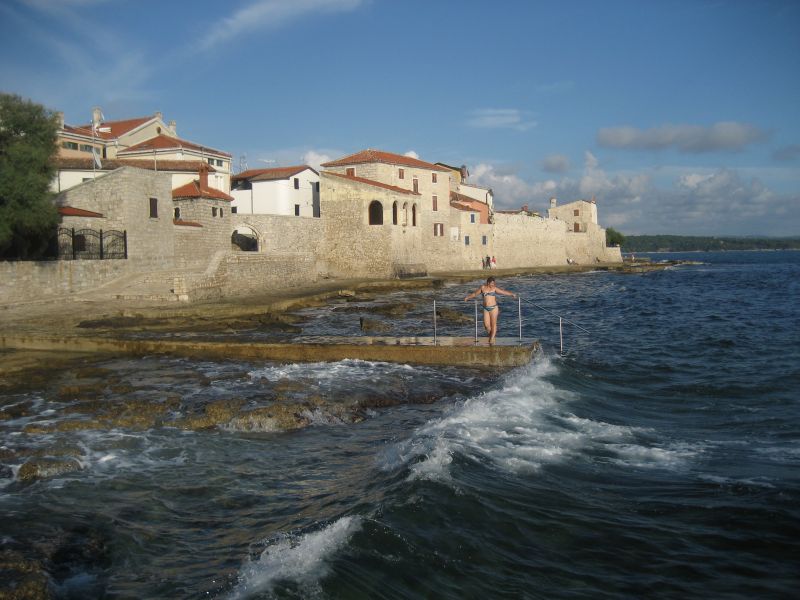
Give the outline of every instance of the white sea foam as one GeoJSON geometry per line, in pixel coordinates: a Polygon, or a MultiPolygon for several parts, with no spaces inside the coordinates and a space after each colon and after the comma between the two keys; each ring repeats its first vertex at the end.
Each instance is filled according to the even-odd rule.
{"type": "Polygon", "coordinates": [[[535,472],[545,465],[568,460],[602,460],[629,466],[675,468],[683,465],[703,449],[685,444],[655,444],[649,432],[639,428],[612,424],[579,417],[566,410],[577,395],[552,385],[547,378],[559,367],[550,359],[545,357],[528,367],[513,374],[503,381],[499,389],[488,391],[455,406],[442,417],[423,425],[407,440],[388,449],[381,458],[382,467],[388,470],[408,466],[410,479],[421,479],[452,483],[451,466],[456,456],[469,460],[491,464],[506,471],[518,474],[535,472]],[[644,433],[649,440],[639,441],[644,433]]]}
{"type": "Polygon", "coordinates": [[[232,599],[244,598],[270,591],[276,582],[283,581],[291,581],[297,584],[309,595],[314,592],[319,580],[328,573],[328,560],[339,550],[347,544],[352,535],[360,529],[361,521],[358,517],[346,516],[318,531],[299,535],[284,534],[269,541],[267,547],[256,560],[252,560],[243,566],[239,575],[239,582],[231,595],[232,599]]]}

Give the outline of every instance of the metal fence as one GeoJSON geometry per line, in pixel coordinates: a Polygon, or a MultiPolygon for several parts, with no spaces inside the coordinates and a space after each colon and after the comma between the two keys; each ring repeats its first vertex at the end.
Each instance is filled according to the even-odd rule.
{"type": "Polygon", "coordinates": [[[101,230],[68,228],[60,227],[58,231],[58,259],[63,260],[75,260],[92,259],[96,260],[111,259],[127,259],[127,232],[116,230],[105,231],[101,230]]]}

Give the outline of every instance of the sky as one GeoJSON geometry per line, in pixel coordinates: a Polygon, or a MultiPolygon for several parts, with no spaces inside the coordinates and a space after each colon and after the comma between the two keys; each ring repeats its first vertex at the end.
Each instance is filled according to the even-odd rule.
{"type": "Polygon", "coordinates": [[[414,156],[427,161],[469,166],[471,183],[493,188],[496,208],[545,210],[552,196],[562,202],[595,198],[601,225],[629,234],[800,236],[800,1],[796,0],[363,0],[231,0],[227,2],[127,0],[0,0],[0,91],[14,93],[64,113],[67,124],[88,124],[93,106],[101,107],[107,121],[162,113],[165,120],[176,120],[179,137],[232,153],[235,170],[307,163],[313,166],[369,147],[414,156]]]}

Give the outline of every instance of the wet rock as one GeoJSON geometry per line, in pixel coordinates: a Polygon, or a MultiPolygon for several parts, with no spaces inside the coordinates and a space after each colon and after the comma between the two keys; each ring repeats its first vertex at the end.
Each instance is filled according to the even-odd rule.
{"type": "Polygon", "coordinates": [[[145,320],[142,316],[120,316],[107,318],[82,321],[78,323],[77,327],[82,328],[88,328],[92,329],[103,328],[113,329],[118,328],[128,328],[143,325],[145,320]]]}
{"type": "Polygon", "coordinates": [[[72,420],[60,421],[53,423],[30,423],[23,428],[23,431],[28,434],[47,434],[55,432],[65,432],[89,430],[97,430],[107,428],[102,422],[96,419],[90,419],[86,420],[72,420]]]}
{"type": "Polygon", "coordinates": [[[113,385],[108,388],[113,393],[117,395],[123,395],[130,394],[140,389],[133,386],[127,383],[118,383],[120,384],[113,385]]]}
{"type": "Polygon", "coordinates": [[[294,430],[306,427],[310,424],[307,406],[298,403],[284,404],[282,403],[241,414],[231,420],[227,427],[237,431],[257,431],[261,432],[294,430]]]}
{"type": "Polygon", "coordinates": [[[359,321],[361,330],[365,332],[374,333],[386,333],[391,331],[391,326],[383,322],[365,317],[361,317],[359,321]]]}
{"type": "Polygon", "coordinates": [[[54,540],[47,554],[47,568],[52,577],[60,583],[71,578],[80,573],[88,573],[96,575],[94,589],[85,589],[86,597],[103,597],[103,575],[111,564],[111,554],[108,542],[108,535],[96,527],[83,525],[62,533],[54,540]]]}
{"type": "Polygon", "coordinates": [[[49,478],[72,472],[80,471],[82,468],[79,462],[73,458],[32,458],[22,465],[19,470],[17,476],[20,481],[31,481],[37,479],[49,478]]]}
{"type": "Polygon", "coordinates": [[[416,305],[410,302],[395,302],[397,303],[385,304],[371,307],[367,310],[375,314],[387,316],[403,316],[415,309],[416,305]]]}
{"type": "Polygon", "coordinates": [[[20,402],[20,403],[3,407],[0,411],[0,421],[7,420],[11,420],[31,415],[30,410],[32,406],[32,402],[28,401],[20,402]]]}
{"type": "Polygon", "coordinates": [[[467,323],[471,324],[474,323],[474,316],[446,307],[439,307],[436,312],[437,318],[446,323],[464,324],[467,323]]]}
{"type": "Polygon", "coordinates": [[[59,399],[64,400],[68,400],[88,398],[95,398],[101,395],[106,386],[101,382],[96,383],[75,385],[65,385],[60,387],[57,393],[59,399]]]}
{"type": "Polygon", "coordinates": [[[93,400],[91,401],[78,402],[64,407],[59,411],[63,414],[70,414],[79,413],[89,415],[100,413],[102,410],[108,407],[108,402],[104,400],[93,400]]]}
{"type": "Polygon", "coordinates": [[[46,600],[54,597],[48,586],[48,578],[42,566],[38,561],[27,559],[17,552],[7,550],[0,553],[0,599],[7,600],[46,600]]]}
{"type": "Polygon", "coordinates": [[[79,457],[83,455],[83,453],[81,449],[75,446],[71,446],[66,444],[59,444],[50,447],[38,449],[32,454],[37,457],[79,457]]]}
{"type": "Polygon", "coordinates": [[[198,415],[188,416],[172,423],[173,425],[184,429],[195,430],[212,428],[222,424],[226,424],[239,412],[240,408],[244,405],[244,401],[240,399],[229,399],[213,402],[205,406],[204,415],[198,415]]]}
{"type": "Polygon", "coordinates": [[[109,376],[114,372],[109,369],[98,367],[84,367],[75,371],[75,379],[96,379],[105,378],[109,376]]]}
{"type": "Polygon", "coordinates": [[[307,384],[300,381],[292,380],[284,378],[277,381],[274,386],[274,391],[279,394],[282,394],[294,392],[303,392],[307,390],[307,384]]]}

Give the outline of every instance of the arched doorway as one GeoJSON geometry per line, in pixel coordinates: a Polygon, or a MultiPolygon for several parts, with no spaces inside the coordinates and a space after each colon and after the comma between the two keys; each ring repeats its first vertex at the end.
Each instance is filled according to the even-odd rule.
{"type": "Polygon", "coordinates": [[[232,250],[237,251],[256,252],[259,250],[258,233],[252,228],[246,225],[239,225],[232,233],[231,238],[232,250]]]}
{"type": "Polygon", "coordinates": [[[383,209],[382,204],[378,201],[372,201],[369,205],[368,211],[369,225],[383,225],[383,209]]]}

